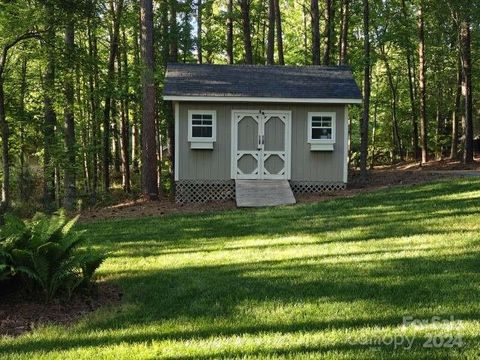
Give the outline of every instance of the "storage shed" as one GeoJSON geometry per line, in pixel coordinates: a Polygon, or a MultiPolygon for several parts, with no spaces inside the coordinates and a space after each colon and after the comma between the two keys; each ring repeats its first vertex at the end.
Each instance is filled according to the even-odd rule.
{"type": "Polygon", "coordinates": [[[350,69],[346,67],[300,66],[201,65],[184,64],[168,64],[164,92],[164,100],[173,102],[175,118],[175,166],[176,198],[178,202],[200,202],[214,200],[231,199],[235,197],[235,181],[244,180],[267,180],[288,181],[294,193],[330,191],[345,188],[348,177],[348,104],[361,104],[361,93],[354,80],[350,69]]]}

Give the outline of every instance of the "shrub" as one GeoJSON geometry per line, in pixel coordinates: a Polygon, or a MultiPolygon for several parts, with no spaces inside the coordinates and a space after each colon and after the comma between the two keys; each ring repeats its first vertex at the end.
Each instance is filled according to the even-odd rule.
{"type": "Polygon", "coordinates": [[[7,280],[10,276],[11,272],[11,269],[9,265],[10,261],[9,254],[0,250],[0,282],[7,280]]]}
{"type": "Polygon", "coordinates": [[[44,296],[47,302],[62,292],[70,298],[74,291],[80,287],[86,287],[90,286],[93,275],[104,259],[104,254],[100,254],[85,246],[84,233],[73,229],[78,217],[69,221],[64,212],[60,212],[53,215],[37,214],[31,221],[24,221],[10,214],[5,216],[5,224],[0,232],[0,280],[10,278],[15,281],[20,281],[34,291],[40,291],[44,296]]]}

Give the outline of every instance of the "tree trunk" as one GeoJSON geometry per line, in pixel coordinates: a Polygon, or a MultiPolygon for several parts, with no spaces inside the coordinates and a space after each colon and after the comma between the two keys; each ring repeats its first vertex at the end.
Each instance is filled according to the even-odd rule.
{"type": "MultiPolygon", "coordinates": [[[[412,51],[410,47],[410,41],[406,49],[406,54],[408,77],[409,93],[410,105],[411,119],[412,125],[411,142],[413,151],[413,155],[416,161],[420,161],[420,151],[418,139],[418,122],[416,102],[415,83],[413,71],[412,51]]],[[[402,0],[402,11],[405,22],[408,18],[407,9],[405,0],[402,0]]]]}
{"type": "MultiPolygon", "coordinates": [[[[46,35],[47,57],[46,71],[44,77],[44,125],[43,129],[44,135],[44,150],[43,187],[44,207],[45,211],[50,212],[55,208],[55,169],[53,156],[55,145],[55,129],[57,122],[56,114],[54,109],[53,98],[55,91],[55,31],[53,27],[49,27],[46,35]]],[[[47,5],[46,10],[46,16],[47,24],[54,23],[54,10],[52,5],[47,5]]]]}
{"type": "Polygon", "coordinates": [[[197,0],[197,53],[198,63],[201,64],[203,63],[202,48],[202,0],[197,0]]]}
{"type": "Polygon", "coordinates": [[[422,159],[421,160],[422,164],[425,164],[428,160],[428,128],[426,110],[426,78],[425,55],[425,27],[423,9],[423,1],[421,1],[418,11],[419,44],[419,78],[420,100],[420,139],[422,159]]]}
{"type": "Polygon", "coordinates": [[[5,107],[4,87],[3,72],[3,68],[0,68],[1,73],[0,74],[0,128],[2,143],[2,165],[3,171],[2,184],[2,194],[0,208],[0,219],[3,223],[3,216],[6,211],[9,207],[10,203],[10,169],[9,146],[9,128],[7,120],[6,122],[5,107]]]}
{"type": "Polygon", "coordinates": [[[348,42],[349,17],[349,6],[350,0],[342,0],[341,11],[341,32],[339,58],[339,65],[343,65],[347,64],[348,42]]]}
{"type": "MultiPolygon", "coordinates": [[[[28,32],[19,36],[11,42],[4,45],[0,53],[0,137],[2,141],[1,159],[3,170],[1,185],[0,214],[0,225],[4,225],[4,216],[10,205],[10,173],[9,138],[10,132],[9,125],[6,118],[4,82],[4,73],[7,62],[7,57],[9,50],[19,43],[28,39],[40,36],[35,32],[28,32]]],[[[47,21],[53,19],[53,8],[49,6],[46,9],[47,21]]],[[[22,110],[21,108],[22,117],[24,114],[24,94],[22,94],[21,104],[22,110]]],[[[51,40],[52,30],[47,32],[46,40],[51,40]]],[[[26,74],[26,61],[24,59],[22,71],[26,74]]],[[[22,80],[22,93],[26,88],[26,84],[24,85],[25,80],[22,80]]],[[[49,60],[54,58],[49,56],[49,60]]],[[[23,142],[21,139],[21,146],[23,142]]]]}
{"type": "Polygon", "coordinates": [[[409,87],[410,107],[412,127],[412,145],[414,157],[416,161],[420,161],[420,151],[418,135],[418,125],[417,110],[416,106],[414,76],[412,70],[413,65],[412,62],[412,58],[409,50],[408,49],[407,58],[407,63],[408,73],[409,87]]]}
{"type": "Polygon", "coordinates": [[[285,65],[284,54],[283,40],[282,19],[281,10],[279,2],[279,0],[274,0],[275,6],[275,16],[276,26],[277,42],[278,64],[281,65],[285,65]]]}
{"type": "MultiPolygon", "coordinates": [[[[81,159],[77,160],[77,163],[82,166],[83,184],[83,191],[86,195],[91,193],[91,153],[91,139],[93,135],[92,116],[90,109],[89,97],[90,95],[89,90],[89,81],[88,77],[81,73],[81,65],[77,62],[75,76],[76,80],[75,91],[75,100],[78,105],[79,119],[85,119],[80,126],[80,136],[78,136],[76,142],[81,150],[81,159]]],[[[77,156],[80,151],[77,150],[77,156]]]]}
{"type": "Polygon", "coordinates": [[[131,191],[130,178],[129,134],[130,130],[129,123],[129,87],[128,60],[127,43],[125,29],[122,30],[122,49],[121,56],[118,57],[118,75],[120,83],[119,86],[122,89],[123,95],[120,101],[121,115],[121,132],[120,136],[121,144],[121,161],[122,183],[123,190],[128,193],[131,191]]]}
{"type": "MultiPolygon", "coordinates": [[[[121,159],[120,150],[121,152],[120,145],[121,141],[120,140],[120,134],[118,120],[118,116],[119,118],[121,104],[114,98],[112,98],[112,117],[111,115],[112,121],[112,150],[113,154],[114,174],[120,174],[121,170],[121,159]]],[[[118,73],[117,65],[115,72],[118,73]]]]}
{"type": "Polygon", "coordinates": [[[157,114],[155,127],[156,125],[156,143],[157,171],[157,182],[159,185],[159,195],[161,196],[163,190],[162,189],[162,180],[161,176],[162,172],[163,157],[162,146],[162,141],[161,124],[160,126],[161,121],[159,117],[159,114],[157,114]]]}
{"type": "Polygon", "coordinates": [[[440,97],[437,99],[436,110],[436,119],[435,117],[436,122],[435,143],[435,156],[437,160],[442,160],[443,158],[443,147],[442,140],[444,127],[442,123],[442,117],[441,115],[439,101],[441,100],[440,97]]]}
{"type": "Polygon", "coordinates": [[[90,109],[91,113],[92,131],[92,190],[95,195],[98,187],[99,168],[98,170],[99,148],[100,140],[99,142],[100,126],[98,112],[99,107],[98,90],[98,53],[95,26],[89,19],[87,29],[89,56],[90,66],[88,83],[89,81],[90,109]]]}
{"type": "MultiPolygon", "coordinates": [[[[131,156],[133,172],[139,173],[140,153],[141,153],[140,148],[140,115],[141,107],[139,99],[139,95],[141,91],[141,84],[138,78],[135,86],[136,100],[133,105],[133,115],[132,138],[132,146],[131,144],[132,152],[131,156]]],[[[133,49],[134,55],[133,57],[136,70],[141,68],[140,60],[140,56],[139,35],[135,28],[134,35],[133,49]]],[[[166,64],[168,60],[168,45],[164,48],[163,56],[164,64],[166,64]]],[[[167,25],[162,26],[162,28],[168,30],[168,22],[167,25]]]]}
{"type": "Polygon", "coordinates": [[[312,61],[313,65],[320,65],[320,25],[319,21],[320,21],[318,0],[311,0],[311,20],[312,42],[312,61]]]}
{"type": "Polygon", "coordinates": [[[375,165],[376,149],[376,134],[377,124],[378,104],[378,99],[375,99],[374,105],[373,122],[372,134],[371,151],[371,156],[370,169],[374,169],[375,165]]]}
{"type": "Polygon", "coordinates": [[[178,36],[177,13],[177,0],[170,0],[170,42],[169,47],[170,45],[170,61],[175,63],[178,62],[178,36]]]}
{"type": "MultiPolygon", "coordinates": [[[[166,0],[160,1],[159,10],[160,16],[160,38],[161,54],[161,58],[162,64],[167,64],[170,59],[170,37],[171,35],[169,29],[169,13],[170,1],[166,0]]],[[[138,28],[136,25],[133,30],[133,35],[135,40],[134,44],[135,52],[135,56],[137,56],[139,47],[138,43],[139,39],[138,28]]],[[[138,62],[135,62],[137,67],[138,62]]]]}
{"type": "MultiPolygon", "coordinates": [[[[174,152],[175,142],[175,127],[174,120],[171,109],[171,104],[166,104],[164,109],[166,116],[167,122],[168,152],[168,156],[170,160],[169,169],[171,183],[174,184],[174,162],[178,160],[174,157],[175,151],[174,152]]],[[[175,35],[170,37],[171,44],[170,45],[171,52],[172,52],[170,60],[175,63],[178,62],[178,30],[176,16],[176,12],[177,0],[170,0],[171,7],[170,18],[170,32],[174,31],[175,35]]],[[[156,156],[156,151],[152,149],[151,157],[156,156]]],[[[143,135],[145,129],[142,129],[142,135],[141,139],[143,145],[144,142],[143,135]]],[[[142,162],[145,158],[145,155],[142,155],[142,162]]],[[[152,126],[155,127],[155,121],[153,121],[152,126]]]]}
{"type": "Polygon", "coordinates": [[[459,125],[459,121],[458,117],[460,113],[460,102],[462,87],[462,69],[460,60],[458,65],[457,80],[457,85],[456,89],[455,96],[454,108],[452,112],[452,134],[450,154],[450,159],[456,160],[458,156],[458,137],[459,133],[458,129],[459,125]]]}
{"type": "Polygon", "coordinates": [[[334,3],[333,5],[334,0],[326,0],[325,5],[325,19],[326,19],[324,35],[325,41],[325,45],[323,57],[323,65],[331,65],[331,54],[334,32],[334,3]]]}
{"type": "Polygon", "coordinates": [[[266,16],[264,3],[266,3],[266,0],[262,0],[262,11],[257,18],[258,19],[257,26],[257,30],[253,32],[257,34],[261,33],[262,35],[261,37],[259,36],[256,37],[256,42],[254,48],[255,59],[261,59],[260,63],[265,63],[266,55],[265,56],[266,51],[266,47],[267,37],[266,38],[267,30],[267,23],[265,20],[267,16],[266,16]]]}
{"type": "Polygon", "coordinates": [[[304,65],[307,65],[309,62],[309,51],[308,40],[309,38],[307,21],[308,13],[307,7],[305,4],[302,6],[303,30],[303,45],[304,61],[304,65]]]}
{"type": "Polygon", "coordinates": [[[463,81],[464,79],[463,89],[465,104],[465,138],[464,163],[473,163],[474,159],[473,146],[473,115],[472,92],[472,76],[471,53],[471,26],[469,21],[465,20],[461,22],[460,29],[460,35],[463,81]]]}
{"type": "Polygon", "coordinates": [[[181,51],[181,62],[186,63],[190,54],[190,45],[191,47],[190,41],[195,42],[191,40],[192,35],[187,36],[182,36],[183,29],[188,29],[191,25],[191,10],[189,6],[189,9],[183,12],[181,23],[179,27],[179,32],[178,40],[179,48],[181,51]]]}
{"type": "Polygon", "coordinates": [[[157,167],[155,122],[156,92],[154,74],[155,67],[154,62],[153,33],[153,5],[152,0],[140,0],[141,24],[141,43],[143,66],[143,105],[142,128],[142,183],[143,193],[151,200],[158,199],[157,167]]]}
{"type": "Polygon", "coordinates": [[[269,7],[268,26],[267,49],[267,64],[269,65],[273,65],[274,63],[274,57],[275,35],[275,0],[269,0],[269,7]]]}
{"type": "Polygon", "coordinates": [[[233,50],[233,0],[228,0],[227,19],[227,57],[229,65],[234,63],[233,50]]]}
{"type": "Polygon", "coordinates": [[[370,78],[370,51],[369,28],[369,0],[363,0],[363,21],[364,43],[364,95],[363,110],[360,129],[361,142],[360,149],[360,167],[361,175],[364,179],[367,175],[368,143],[369,114],[371,85],[370,78]]]}
{"type": "Polygon", "coordinates": [[[70,211],[74,210],[76,194],[76,165],[75,142],[75,133],[74,110],[75,101],[74,84],[74,76],[73,72],[75,52],[75,27],[73,18],[71,18],[66,26],[65,39],[66,58],[65,91],[64,131],[64,138],[66,154],[66,160],[64,172],[64,206],[66,210],[70,211]]]}
{"type": "Polygon", "coordinates": [[[28,121],[26,112],[25,101],[27,94],[27,62],[28,64],[27,56],[23,56],[22,61],[21,74],[20,97],[20,114],[21,118],[19,126],[20,138],[20,142],[19,146],[20,154],[19,158],[20,162],[20,179],[19,184],[20,194],[20,201],[25,203],[29,200],[26,195],[29,189],[26,187],[29,185],[25,183],[25,178],[27,167],[25,163],[26,161],[26,156],[25,125],[28,121]]]}
{"type": "Polygon", "coordinates": [[[399,130],[397,112],[397,88],[394,82],[392,71],[385,52],[383,47],[381,47],[381,53],[384,62],[387,75],[388,84],[391,92],[392,98],[392,129],[393,143],[402,162],[404,159],[399,130]]]}
{"type": "Polygon", "coordinates": [[[253,56],[251,38],[250,10],[250,0],[239,0],[241,9],[242,20],[243,34],[244,45],[245,55],[245,64],[253,64],[253,56]]]}
{"type": "Polygon", "coordinates": [[[111,160],[110,135],[110,127],[111,123],[110,118],[112,107],[113,88],[115,80],[115,62],[118,55],[120,22],[123,12],[124,0],[118,0],[115,8],[113,0],[110,0],[111,11],[113,18],[113,28],[110,43],[109,59],[108,63],[107,84],[105,103],[103,118],[103,179],[105,192],[109,192],[110,188],[110,164],[111,160]]]}

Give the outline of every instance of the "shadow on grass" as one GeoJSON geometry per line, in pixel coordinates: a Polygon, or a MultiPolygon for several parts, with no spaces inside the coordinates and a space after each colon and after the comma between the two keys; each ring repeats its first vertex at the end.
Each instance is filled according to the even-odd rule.
{"type": "MultiPolygon", "coordinates": [[[[107,311],[75,327],[75,336],[56,339],[36,337],[2,344],[0,354],[38,352],[164,340],[206,339],[211,337],[271,333],[291,333],[339,329],[347,331],[367,327],[400,326],[403,316],[422,318],[434,316],[448,317],[452,315],[462,320],[480,320],[478,276],[480,269],[480,260],[476,251],[446,256],[431,254],[435,246],[416,249],[416,257],[387,258],[397,251],[408,251],[410,245],[406,243],[381,249],[296,258],[294,253],[286,260],[243,261],[239,264],[193,266],[176,269],[133,271],[127,267],[115,273],[125,290],[126,305],[119,311],[107,311]],[[272,303],[292,308],[309,304],[316,309],[305,318],[297,317],[275,319],[267,313],[264,319],[241,313],[244,308],[254,310],[272,303]],[[345,315],[342,308],[359,302],[365,305],[357,305],[358,315],[345,315]],[[116,330],[141,329],[138,333],[115,334],[116,330]],[[328,313],[329,305],[336,303],[337,316],[328,313]],[[340,258],[334,262],[324,261],[333,256],[340,258]],[[389,309],[389,313],[382,314],[378,309],[389,309]],[[163,323],[174,324],[162,328],[163,323]]],[[[229,241],[244,237],[253,237],[267,240],[279,236],[311,236],[320,243],[371,240],[417,235],[444,234],[446,238],[456,231],[442,226],[445,222],[458,221],[460,217],[478,215],[478,199],[453,199],[446,196],[478,191],[480,180],[426,185],[301,206],[253,211],[238,211],[221,214],[176,216],[94,224],[88,226],[96,244],[117,251],[117,255],[135,261],[135,257],[184,253],[192,256],[201,251],[249,249],[253,251],[267,247],[294,246],[294,242],[274,244],[242,245],[230,249],[229,241]],[[331,234],[358,227],[358,233],[337,237],[331,234]]],[[[228,356],[252,355],[272,357],[299,353],[337,351],[356,351],[360,347],[344,343],[334,345],[292,347],[287,350],[277,349],[232,350],[228,356]]]]}
{"type": "MultiPolygon", "coordinates": [[[[270,261],[221,266],[191,267],[165,271],[147,271],[124,277],[122,283],[129,293],[128,300],[131,304],[119,312],[111,312],[100,318],[94,318],[76,327],[74,338],[46,339],[32,338],[25,342],[6,344],[0,348],[0,354],[67,350],[80,347],[90,347],[165,340],[205,339],[216,336],[253,335],[267,333],[295,333],[339,329],[347,331],[369,327],[400,326],[404,315],[422,319],[437,315],[447,319],[451,315],[463,320],[480,320],[478,301],[480,290],[477,285],[479,260],[475,255],[451,256],[447,259],[421,257],[397,260],[370,260],[371,267],[363,272],[353,264],[307,264],[293,261],[270,261]],[[287,306],[306,304],[352,303],[361,301],[371,304],[354,318],[302,319],[281,321],[246,319],[238,322],[234,316],[242,305],[248,304],[253,307],[270,302],[287,306]],[[167,327],[163,330],[153,331],[148,327],[176,320],[186,322],[187,327],[167,327]],[[381,314],[376,311],[377,305],[396,309],[396,314],[381,314]],[[138,333],[115,335],[115,330],[144,328],[138,333]],[[89,337],[91,331],[103,331],[89,337]],[[191,329],[188,324],[202,324],[191,329]],[[221,318],[223,324],[214,323],[221,318]]],[[[359,347],[346,344],[336,346],[314,347],[311,351],[352,350],[359,347]]],[[[278,354],[272,349],[272,355],[278,354]]]]}
{"type": "MultiPolygon", "coordinates": [[[[443,182],[374,193],[315,204],[253,211],[249,210],[240,210],[218,214],[175,216],[106,222],[91,224],[87,227],[93,235],[93,241],[99,246],[118,251],[111,256],[150,256],[179,253],[193,253],[197,251],[212,251],[229,247],[228,241],[251,237],[258,239],[271,239],[277,237],[300,236],[312,237],[320,243],[360,241],[419,235],[433,235],[454,233],[458,230],[450,230],[444,226],[446,222],[455,224],[458,217],[477,215],[480,211],[479,200],[471,198],[467,199],[443,198],[455,194],[461,198],[463,194],[479,190],[480,181],[471,181],[443,182]],[[358,233],[338,235],[339,231],[358,229],[358,233]]],[[[270,246],[263,243],[259,248],[270,246]]],[[[281,246],[273,243],[272,247],[281,246]]]]}

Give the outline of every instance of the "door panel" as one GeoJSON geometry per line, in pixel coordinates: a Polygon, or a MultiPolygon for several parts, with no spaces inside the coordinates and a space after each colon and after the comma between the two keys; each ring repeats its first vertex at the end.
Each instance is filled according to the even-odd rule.
{"type": "Polygon", "coordinates": [[[280,176],[284,175],[285,167],[285,159],[279,154],[271,154],[273,155],[265,156],[264,159],[264,175],[280,175],[280,176]]]}
{"type": "Polygon", "coordinates": [[[258,159],[255,155],[251,154],[244,154],[239,157],[237,165],[239,170],[245,175],[251,174],[254,175],[258,175],[258,159]]]}
{"type": "Polygon", "coordinates": [[[266,119],[264,124],[265,140],[265,145],[264,147],[265,151],[285,151],[285,129],[286,125],[279,117],[275,116],[266,119]]]}
{"type": "Polygon", "coordinates": [[[236,112],[233,114],[232,139],[232,147],[235,146],[232,159],[233,163],[232,174],[235,179],[256,179],[260,178],[260,166],[261,152],[259,146],[259,134],[261,130],[261,118],[259,112],[236,112]]]}
{"type": "Polygon", "coordinates": [[[263,122],[264,120],[264,146],[262,160],[262,175],[264,179],[285,179],[287,170],[286,161],[288,157],[287,154],[286,144],[288,128],[288,118],[287,113],[269,112],[264,112],[263,122]]]}
{"type": "Polygon", "coordinates": [[[238,129],[237,133],[238,149],[240,151],[258,151],[258,144],[259,124],[253,117],[249,116],[244,116],[238,123],[238,129]]]}
{"type": "Polygon", "coordinates": [[[232,111],[232,178],[237,179],[289,179],[290,173],[290,151],[291,117],[290,112],[284,111],[232,111]]]}

